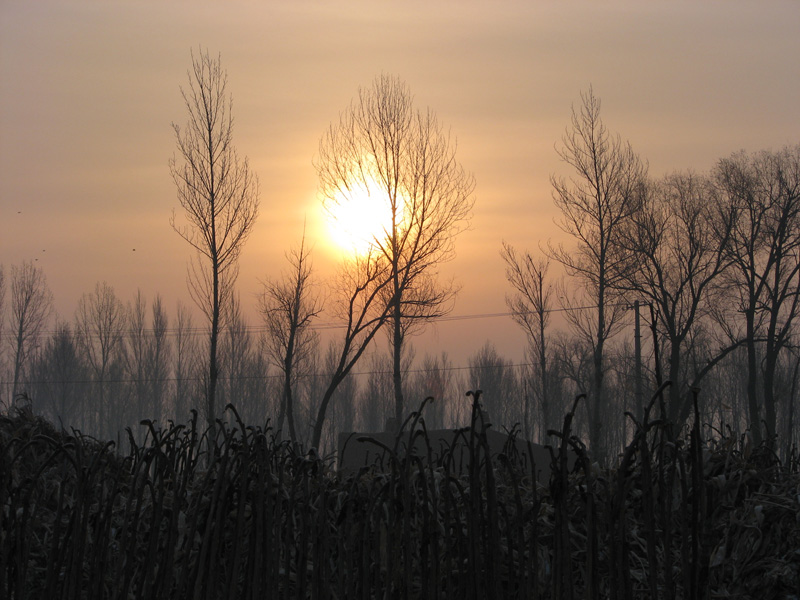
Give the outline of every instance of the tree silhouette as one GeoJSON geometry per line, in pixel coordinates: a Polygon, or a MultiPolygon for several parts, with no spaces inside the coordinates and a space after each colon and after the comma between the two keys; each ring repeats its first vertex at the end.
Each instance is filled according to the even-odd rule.
{"type": "Polygon", "coordinates": [[[647,169],[628,143],[609,133],[600,116],[600,102],[591,89],[581,96],[581,106],[577,111],[573,106],[571,124],[563,136],[559,156],[575,171],[570,179],[551,177],[555,203],[562,216],[555,222],[566,233],[573,237],[576,247],[550,247],[549,256],[563,265],[567,273],[579,282],[578,300],[566,300],[568,310],[565,314],[573,327],[592,350],[593,370],[592,390],[589,395],[590,417],[590,443],[598,456],[604,453],[600,447],[601,417],[604,401],[603,379],[606,368],[604,358],[606,341],[619,329],[624,310],[616,291],[620,276],[630,265],[630,253],[624,251],[618,242],[623,228],[638,208],[647,169]],[[587,304],[594,308],[577,310],[587,304]]]}
{"type": "MultiPolygon", "coordinates": [[[[543,258],[536,261],[527,250],[521,256],[510,244],[504,243],[501,256],[506,264],[506,278],[514,289],[514,294],[506,297],[506,303],[512,313],[512,318],[525,332],[529,341],[529,349],[538,371],[538,385],[535,391],[539,398],[539,404],[546,429],[558,427],[558,423],[554,419],[551,400],[548,388],[548,349],[546,331],[549,325],[552,303],[553,287],[551,283],[546,283],[549,261],[543,258]]],[[[526,419],[525,425],[529,430],[529,423],[526,419]]]]}
{"type": "Polygon", "coordinates": [[[43,270],[29,261],[24,261],[21,266],[11,265],[11,320],[13,343],[13,382],[12,399],[20,392],[19,381],[39,341],[39,337],[50,316],[52,308],[52,294],[47,284],[43,270]]]}
{"type": "Polygon", "coordinates": [[[227,73],[221,69],[221,58],[212,59],[207,52],[201,50],[199,56],[192,55],[192,68],[189,72],[189,89],[180,88],[189,114],[184,130],[172,123],[181,161],[174,157],[170,161],[170,171],[177,188],[178,200],[185,214],[188,225],[179,225],[173,212],[171,223],[176,232],[197,251],[197,256],[190,264],[188,279],[190,294],[210,322],[208,380],[205,411],[209,425],[213,428],[216,415],[216,390],[218,378],[218,364],[217,351],[221,320],[232,298],[233,288],[238,272],[238,258],[257,218],[259,190],[257,176],[250,170],[247,159],[240,160],[232,143],[233,131],[232,100],[226,93],[227,73]]]}
{"type": "Polygon", "coordinates": [[[266,280],[263,285],[263,291],[259,299],[259,308],[267,330],[267,349],[271,362],[279,368],[283,375],[282,398],[279,421],[280,430],[284,414],[287,420],[291,441],[297,441],[297,435],[295,427],[293,389],[296,383],[297,371],[307,360],[309,355],[319,344],[319,335],[310,328],[311,322],[322,311],[322,302],[312,289],[312,267],[304,235],[299,248],[287,253],[290,269],[280,280],[266,280]]]}
{"type": "Polygon", "coordinates": [[[96,406],[89,408],[90,414],[96,414],[95,430],[99,437],[116,434],[114,418],[121,406],[114,406],[114,399],[109,392],[109,383],[114,372],[122,370],[117,368],[121,362],[121,354],[124,350],[124,341],[123,334],[126,318],[124,307],[111,286],[104,282],[97,283],[93,293],[83,295],[78,304],[76,315],[76,336],[81,353],[92,375],[97,396],[96,406]]]}
{"type": "MultiPolygon", "coordinates": [[[[630,296],[654,306],[659,316],[658,327],[667,345],[666,353],[667,377],[673,384],[668,388],[670,421],[682,423],[689,417],[691,406],[690,388],[699,384],[706,371],[702,368],[693,373],[689,369],[689,357],[694,348],[696,331],[701,331],[705,319],[719,300],[719,288],[716,284],[727,263],[726,257],[733,215],[718,200],[715,188],[707,178],[693,173],[675,173],[649,185],[638,210],[626,226],[619,242],[633,256],[636,267],[625,271],[616,285],[630,296]]],[[[708,361],[716,363],[734,348],[726,347],[708,361]]]]}
{"type": "Polygon", "coordinates": [[[791,344],[793,325],[800,314],[800,144],[777,152],[739,153],[721,161],[715,170],[715,179],[725,198],[725,202],[736,214],[727,251],[732,267],[727,271],[729,290],[736,301],[728,320],[744,319],[743,339],[747,350],[747,390],[750,425],[756,442],[764,435],[769,439],[776,433],[777,413],[775,390],[776,372],[780,356],[791,344]],[[759,376],[762,376],[763,407],[758,391],[759,376]]]}
{"type": "Polygon", "coordinates": [[[382,75],[367,89],[360,89],[357,98],[322,138],[316,163],[324,207],[335,216],[337,207],[352,200],[355,195],[367,193],[371,200],[384,206],[387,218],[383,231],[372,238],[372,245],[389,264],[390,285],[385,288],[385,300],[391,307],[389,336],[393,354],[393,374],[395,401],[395,416],[400,420],[403,410],[402,373],[401,364],[403,346],[406,336],[419,331],[427,321],[445,314],[451,310],[456,290],[452,282],[439,282],[436,271],[438,265],[454,256],[454,237],[467,226],[472,204],[473,178],[464,171],[456,159],[456,144],[431,111],[415,111],[409,87],[398,78],[382,75]]]}
{"type": "Polygon", "coordinates": [[[333,314],[345,323],[343,336],[335,341],[334,350],[326,360],[331,368],[327,377],[328,384],[323,393],[319,403],[313,429],[311,447],[319,448],[328,407],[338,387],[345,379],[377,334],[387,322],[390,308],[383,299],[386,288],[391,284],[391,279],[388,275],[389,268],[384,258],[371,250],[365,254],[356,256],[352,262],[343,263],[334,286],[336,290],[332,296],[333,314]]]}

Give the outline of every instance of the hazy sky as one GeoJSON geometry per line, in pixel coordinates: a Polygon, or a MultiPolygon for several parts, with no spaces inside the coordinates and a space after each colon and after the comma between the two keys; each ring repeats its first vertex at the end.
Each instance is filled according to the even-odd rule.
{"type": "MultiPolygon", "coordinates": [[[[172,314],[179,298],[189,303],[184,274],[191,249],[168,225],[177,201],[167,162],[176,149],[170,123],[183,124],[187,116],[178,87],[186,85],[191,49],[200,46],[221,55],[234,99],[235,145],[258,174],[261,186],[260,218],[241,258],[239,286],[243,306],[255,326],[254,300],[261,278],[279,275],[285,250],[300,240],[305,218],[320,277],[328,273],[339,257],[328,239],[317,195],[313,161],[321,135],[359,90],[383,72],[406,80],[420,108],[430,107],[458,140],[458,156],[477,181],[472,229],[457,240],[458,258],[441,269],[462,285],[454,315],[505,313],[506,284],[499,250],[503,238],[523,250],[560,235],[555,225],[549,175],[569,175],[553,150],[569,121],[571,106],[590,85],[602,102],[602,117],[609,128],[631,142],[656,177],[677,169],[709,170],[717,160],[739,150],[777,149],[800,141],[800,2],[531,2],[197,2],[69,2],[0,0],[0,261],[6,267],[33,258],[44,268],[61,318],[72,319],[79,297],[105,279],[125,302],[140,288],[150,299],[160,291],[172,314]]],[[[460,364],[488,338],[511,358],[518,358],[523,338],[507,317],[444,322],[416,345],[432,351],[447,350],[460,364]]]]}

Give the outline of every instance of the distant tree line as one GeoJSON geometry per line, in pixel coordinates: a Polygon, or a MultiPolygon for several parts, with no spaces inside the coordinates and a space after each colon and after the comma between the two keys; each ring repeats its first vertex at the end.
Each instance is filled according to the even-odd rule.
{"type": "MultiPolygon", "coordinates": [[[[4,409],[23,402],[54,422],[101,439],[115,439],[129,426],[137,433],[139,420],[187,422],[191,409],[201,412],[207,385],[207,328],[198,325],[186,306],[179,303],[173,314],[167,311],[159,295],[149,301],[141,292],[125,303],[106,282],[102,282],[80,299],[73,321],[22,322],[23,336],[10,333],[16,311],[5,310],[0,400],[4,409]],[[18,353],[25,356],[24,362],[15,360],[18,353]]],[[[272,425],[289,437],[285,399],[286,376],[280,333],[270,326],[272,315],[262,310],[263,326],[251,326],[244,320],[239,301],[235,298],[220,334],[218,401],[223,407],[232,402],[246,422],[272,425]]],[[[436,399],[425,411],[430,428],[449,427],[468,419],[470,404],[461,391],[473,381],[483,380],[495,390],[488,395],[496,399],[516,397],[523,368],[503,359],[488,342],[464,370],[455,367],[447,354],[427,355],[415,362],[413,347],[408,348],[403,365],[406,383],[405,392],[415,403],[432,394],[436,399]]],[[[359,370],[348,373],[333,394],[321,430],[321,447],[331,451],[339,431],[381,431],[394,412],[392,354],[375,343],[359,364],[359,370]]],[[[340,352],[338,339],[322,345],[318,329],[305,333],[315,343],[305,344],[289,380],[294,409],[294,439],[307,447],[312,443],[320,403],[336,370],[340,352]]],[[[25,262],[21,268],[12,267],[12,282],[25,270],[36,272],[40,296],[48,301],[41,308],[50,314],[50,294],[42,269],[25,262]]],[[[510,403],[497,416],[509,421],[522,421],[525,416],[510,403]]],[[[270,284],[265,284],[265,295],[269,294],[270,284]]]]}
{"type": "Polygon", "coordinates": [[[572,174],[552,179],[553,199],[561,217],[556,222],[572,241],[521,251],[503,242],[501,253],[507,268],[509,312],[529,339],[526,355],[518,364],[499,354],[491,340],[477,346],[466,365],[454,365],[448,356],[417,352],[409,336],[452,309],[457,286],[436,281],[436,266],[453,255],[453,239],[468,220],[473,182],[455,162],[454,147],[432,114],[414,112],[408,87],[392,77],[380,77],[323,138],[318,166],[325,203],[336,204],[347,190],[371,185],[377,201],[386,194],[394,212],[393,222],[366,252],[352,255],[327,282],[317,279],[305,238],[287,254],[287,270],[265,278],[256,308],[262,320],[256,328],[246,321],[236,290],[237,260],[258,211],[258,181],[232,150],[230,106],[220,63],[201,51],[190,72],[189,129],[174,128],[183,163],[169,163],[190,227],[171,222],[198,253],[190,269],[189,288],[204,317],[202,322],[182,303],[170,314],[160,296],[120,299],[105,281],[81,298],[73,319],[52,318],[52,297],[43,270],[30,261],[0,271],[0,403],[31,402],[37,412],[96,437],[113,439],[141,419],[185,421],[194,408],[212,425],[226,404],[233,403],[246,422],[270,423],[283,437],[330,453],[341,430],[382,431],[389,417],[402,417],[432,395],[424,414],[428,428],[464,426],[470,408],[463,391],[478,388],[496,429],[517,427],[527,439],[546,443],[576,395],[587,394],[574,428],[597,457],[611,460],[630,438],[652,393],[665,381],[671,382],[658,407],[677,428],[689,423],[692,394],[699,388],[702,421],[712,427],[750,433],[754,443],[768,441],[784,454],[800,441],[797,413],[800,358],[796,323],[800,306],[800,144],[775,151],[740,152],[720,160],[709,173],[677,172],[655,179],[630,145],[606,129],[593,90],[584,93],[557,150],[572,174]],[[202,110],[208,102],[220,114],[202,110]]]}

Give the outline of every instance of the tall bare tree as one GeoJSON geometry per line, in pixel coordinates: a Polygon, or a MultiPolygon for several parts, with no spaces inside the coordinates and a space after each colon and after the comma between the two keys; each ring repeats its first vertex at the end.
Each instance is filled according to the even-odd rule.
{"type": "Polygon", "coordinates": [[[581,95],[581,106],[576,110],[573,106],[571,125],[565,132],[558,153],[562,160],[573,169],[574,175],[569,178],[551,176],[555,203],[562,215],[555,223],[576,241],[575,247],[549,247],[549,256],[563,265],[567,274],[575,279],[580,287],[577,301],[568,304],[567,316],[575,330],[591,348],[593,360],[593,379],[589,397],[590,416],[589,421],[590,443],[599,456],[604,452],[600,446],[601,418],[604,402],[603,378],[606,368],[604,357],[606,342],[619,328],[625,309],[615,292],[620,275],[629,266],[630,254],[620,250],[618,239],[623,228],[638,208],[646,174],[646,166],[634,152],[630,144],[611,134],[606,128],[600,116],[600,102],[591,89],[581,95]],[[588,309],[576,310],[581,306],[592,306],[588,309]]]}
{"type": "Polygon", "coordinates": [[[172,227],[198,252],[189,269],[189,289],[193,299],[203,311],[210,324],[208,374],[205,413],[212,428],[217,412],[215,397],[218,375],[217,346],[224,308],[231,301],[233,288],[238,272],[238,258],[257,217],[259,192],[258,179],[250,169],[247,159],[240,160],[233,144],[232,98],[227,94],[227,73],[222,69],[220,57],[215,59],[202,49],[197,57],[192,53],[192,68],[189,72],[189,88],[181,90],[188,113],[188,121],[184,129],[173,123],[180,161],[174,157],[170,160],[170,170],[177,189],[178,200],[185,213],[187,224],[179,225],[174,212],[171,221],[172,227]]]}
{"type": "Polygon", "coordinates": [[[12,399],[20,392],[19,382],[24,370],[28,364],[33,352],[39,344],[39,338],[52,312],[52,294],[47,284],[43,269],[26,260],[20,266],[12,265],[11,270],[10,328],[13,336],[13,378],[12,399]]]}
{"type": "Polygon", "coordinates": [[[474,179],[456,161],[456,144],[431,111],[416,111],[408,85],[397,78],[382,74],[368,89],[360,89],[358,96],[322,138],[316,163],[324,207],[335,216],[338,206],[350,202],[356,195],[368,193],[371,199],[383,206],[387,215],[383,230],[372,239],[373,247],[389,262],[391,283],[384,292],[391,307],[389,336],[393,354],[393,374],[396,418],[401,419],[404,405],[402,386],[402,349],[406,337],[420,330],[426,322],[451,311],[456,289],[452,282],[443,282],[438,279],[437,266],[454,257],[454,239],[467,225],[473,202],[474,179]]]}
{"type": "Polygon", "coordinates": [[[312,266],[304,235],[299,248],[291,250],[286,256],[291,269],[284,273],[280,280],[266,280],[263,284],[263,290],[259,298],[259,308],[267,330],[267,351],[272,362],[282,372],[282,402],[279,417],[279,430],[282,425],[284,414],[288,424],[290,438],[293,442],[298,439],[295,428],[293,392],[296,382],[296,371],[302,368],[310,354],[319,343],[319,336],[310,326],[322,309],[322,300],[313,288],[312,266]]]}
{"type": "Polygon", "coordinates": [[[667,344],[666,357],[668,368],[667,379],[673,382],[669,392],[669,418],[674,422],[683,422],[689,415],[691,406],[689,388],[699,384],[699,378],[708,373],[707,366],[715,364],[734,348],[729,346],[709,358],[707,364],[698,372],[689,372],[686,358],[691,355],[694,335],[699,327],[712,325],[704,322],[719,296],[719,287],[714,285],[728,263],[727,253],[733,214],[718,201],[715,188],[707,178],[693,173],[675,173],[649,185],[639,209],[627,224],[619,242],[633,257],[636,267],[625,271],[615,285],[632,297],[654,306],[659,316],[657,325],[667,344]]]}
{"type": "MultiPolygon", "coordinates": [[[[547,280],[547,273],[549,269],[549,261],[543,258],[536,261],[528,251],[521,255],[509,244],[503,243],[501,255],[506,264],[506,278],[515,290],[514,295],[506,295],[506,303],[512,313],[512,318],[525,332],[529,341],[530,352],[536,364],[538,384],[536,389],[545,429],[557,427],[558,422],[551,422],[555,416],[550,403],[548,387],[548,354],[546,332],[549,323],[552,306],[553,287],[547,280]]],[[[526,418],[526,434],[530,433],[529,423],[526,418]]]]}
{"type": "Polygon", "coordinates": [[[743,337],[747,351],[747,390],[750,426],[756,441],[775,436],[777,413],[774,383],[780,354],[788,347],[793,324],[800,313],[800,144],[777,152],[739,153],[721,161],[715,171],[715,177],[728,202],[736,212],[729,249],[732,266],[730,270],[730,288],[737,300],[734,311],[744,319],[743,337]]]}

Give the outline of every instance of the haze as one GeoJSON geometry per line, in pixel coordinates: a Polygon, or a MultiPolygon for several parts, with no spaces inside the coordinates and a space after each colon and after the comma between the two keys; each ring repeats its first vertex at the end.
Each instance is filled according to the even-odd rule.
{"type": "MultiPolygon", "coordinates": [[[[340,259],[325,230],[312,163],[322,133],[358,92],[383,72],[407,81],[419,107],[430,107],[458,140],[460,162],[478,180],[471,230],[457,239],[457,258],[441,269],[462,287],[453,315],[502,314],[508,289],[499,252],[502,239],[528,250],[560,233],[553,223],[550,174],[570,174],[554,151],[582,91],[593,85],[607,127],[631,142],[656,177],[677,169],[709,170],[719,159],[739,150],[778,149],[800,139],[800,6],[797,2],[653,3],[519,3],[183,2],[4,2],[0,7],[0,260],[6,267],[31,259],[44,268],[60,317],[71,320],[80,296],[106,280],[124,302],[141,289],[149,299],[160,292],[170,312],[179,298],[189,304],[185,278],[189,247],[170,229],[169,216],[178,205],[167,163],[176,148],[170,123],[183,123],[187,114],[178,87],[185,85],[191,50],[200,46],[221,55],[234,99],[235,144],[257,173],[261,184],[260,217],[242,255],[238,288],[250,323],[257,324],[253,297],[264,277],[279,275],[286,250],[300,239],[305,221],[319,275],[324,277],[340,259]]],[[[433,353],[447,350],[457,366],[489,338],[508,357],[520,359],[525,336],[508,318],[494,317],[440,323],[415,344],[433,353]]]]}

